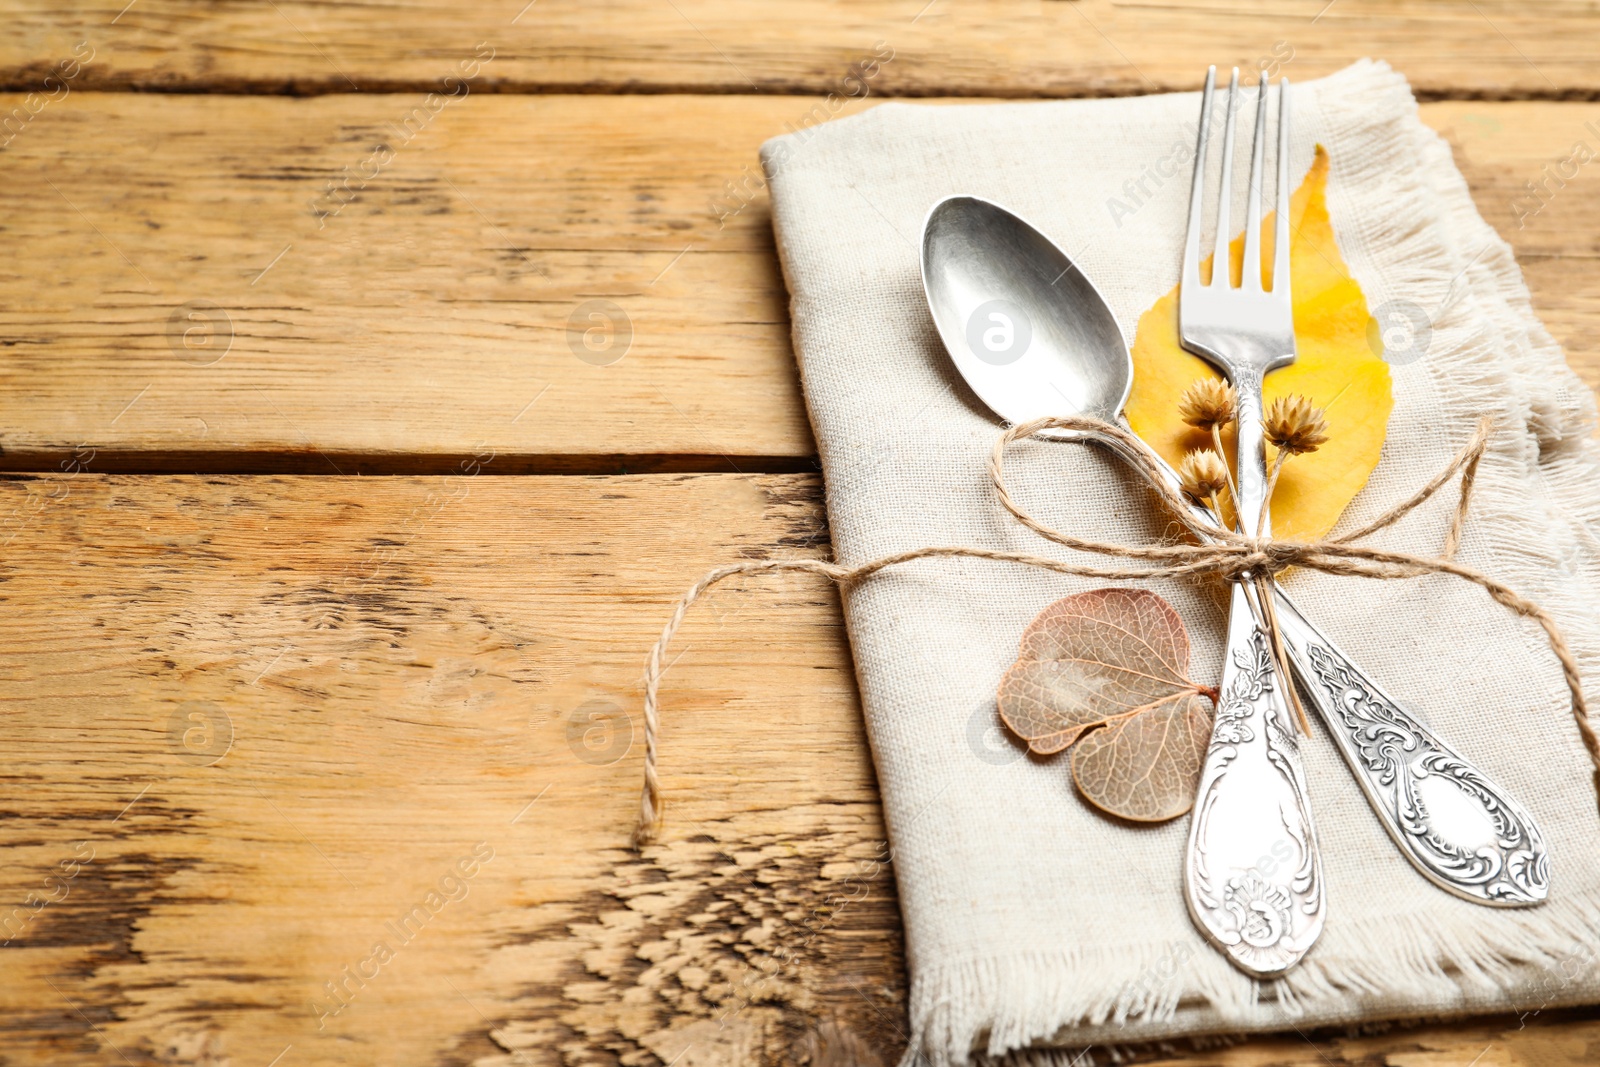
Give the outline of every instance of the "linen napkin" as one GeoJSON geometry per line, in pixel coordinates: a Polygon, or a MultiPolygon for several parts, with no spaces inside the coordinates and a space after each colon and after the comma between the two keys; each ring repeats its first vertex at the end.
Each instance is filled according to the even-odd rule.
{"type": "MultiPolygon", "coordinates": [[[[1103,584],[980,559],[934,559],[889,569],[848,591],[845,612],[896,865],[911,980],[911,1057],[943,1065],[1020,1050],[1014,1062],[1057,1062],[1051,1049],[1600,1001],[1600,827],[1592,768],[1579,741],[1558,664],[1537,627],[1450,576],[1385,582],[1293,572],[1283,580],[1301,608],[1380,682],[1526,806],[1543,827],[1551,854],[1551,898],[1536,909],[1489,909],[1453,898],[1425,881],[1394,848],[1320,725],[1302,745],[1325,866],[1328,923],[1318,945],[1285,979],[1255,983],[1205,944],[1186,913],[1180,879],[1189,818],[1138,828],[1099,815],[1075,794],[1064,758],[1034,759],[999,732],[994,692],[1027,623],[1052,600],[1103,584]]],[[[919,272],[920,229],[930,206],[951,193],[978,195],[1011,207],[1064,247],[1105,296],[1125,329],[1177,280],[1199,93],[1107,100],[946,106],[892,103],[765,144],[778,246],[792,302],[794,344],[824,471],[835,555],[845,565],[923,545],[966,545],[1074,557],[1023,528],[998,508],[983,465],[1001,426],[955,375],[926,308],[919,272]]],[[[1445,143],[1421,123],[1406,81],[1383,64],[1366,61],[1293,90],[1292,177],[1297,185],[1320,142],[1330,153],[1329,208],[1341,249],[1373,308],[1421,309],[1420,332],[1390,355],[1396,401],[1380,465],[1335,534],[1396,505],[1448,462],[1486,412],[1498,418],[1459,557],[1553,611],[1580,661],[1589,693],[1600,695],[1600,469],[1590,442],[1594,403],[1534,314],[1509,248],[1479,216],[1445,143]]],[[[1010,466],[1013,488],[1047,523],[1101,541],[1150,542],[1170,527],[1128,475],[1094,450],[1050,441],[1019,444],[1010,466]]],[[[1196,680],[1217,681],[1226,603],[1218,583],[1146,582],[1177,606],[1192,633],[1196,680]]],[[[1437,555],[1455,496],[1449,491],[1370,542],[1408,552],[1437,555]]]]}

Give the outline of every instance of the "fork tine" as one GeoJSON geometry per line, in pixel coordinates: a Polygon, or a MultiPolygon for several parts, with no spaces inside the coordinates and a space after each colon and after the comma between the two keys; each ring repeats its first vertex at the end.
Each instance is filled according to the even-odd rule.
{"type": "Polygon", "coordinates": [[[1231,265],[1230,248],[1231,230],[1230,209],[1232,196],[1231,183],[1235,144],[1235,116],[1237,111],[1239,71],[1236,66],[1232,71],[1228,95],[1219,200],[1211,285],[1231,287],[1231,265]]]}
{"type": "Polygon", "coordinates": [[[1247,217],[1241,277],[1241,290],[1262,292],[1263,265],[1261,254],[1261,234],[1265,135],[1268,106],[1268,78],[1263,70],[1259,84],[1255,134],[1253,141],[1251,170],[1247,192],[1247,217]]]}
{"type": "Polygon", "coordinates": [[[1275,254],[1272,278],[1272,291],[1287,298],[1290,292],[1290,225],[1289,152],[1290,136],[1289,81],[1286,76],[1280,82],[1279,105],[1279,140],[1277,156],[1275,254]]]}
{"type": "Polygon", "coordinates": [[[1188,225],[1181,272],[1181,291],[1200,287],[1199,270],[1201,233],[1203,219],[1203,197],[1206,154],[1209,132],[1209,121],[1213,98],[1216,67],[1208,67],[1203,94],[1202,105],[1198,128],[1188,225]]]}

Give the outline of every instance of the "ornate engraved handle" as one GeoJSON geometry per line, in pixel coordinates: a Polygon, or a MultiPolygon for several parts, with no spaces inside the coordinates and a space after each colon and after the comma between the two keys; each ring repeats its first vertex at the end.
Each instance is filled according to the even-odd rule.
{"type": "Polygon", "coordinates": [[[1532,817],[1504,791],[1392,700],[1306,619],[1280,590],[1276,598],[1282,634],[1300,679],[1386,830],[1418,870],[1441,888],[1476,903],[1512,907],[1538,905],[1548,894],[1548,856],[1542,835],[1532,817]]]}
{"type": "MultiPolygon", "coordinates": [[[[1533,817],[1494,783],[1387,695],[1277,589],[1277,613],[1293,668],[1383,826],[1416,869],[1442,889],[1475,903],[1508,907],[1537,905],[1547,898],[1549,860],[1543,838],[1533,817]]],[[[1171,486],[1179,486],[1178,476],[1162,463],[1158,468],[1171,486]]],[[[1201,505],[1194,510],[1209,522],[1215,517],[1201,505]]],[[[1114,443],[1101,441],[1115,453],[1122,452],[1114,443]]]]}
{"type": "Polygon", "coordinates": [[[1221,695],[1192,818],[1185,872],[1186,897],[1192,918],[1212,942],[1246,973],[1264,977],[1279,974],[1296,964],[1320,934],[1325,919],[1321,866],[1295,730],[1264,634],[1258,629],[1243,586],[1234,584],[1227,654],[1221,682],[1221,695]]]}

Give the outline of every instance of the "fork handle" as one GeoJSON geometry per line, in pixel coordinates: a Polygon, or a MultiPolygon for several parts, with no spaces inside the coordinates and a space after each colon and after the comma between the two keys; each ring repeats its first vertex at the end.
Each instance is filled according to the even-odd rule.
{"type": "Polygon", "coordinates": [[[1513,907],[1538,905],[1548,895],[1548,854],[1540,831],[1532,816],[1497,785],[1391,698],[1300,613],[1287,595],[1277,589],[1276,600],[1281,633],[1298,677],[1385,829],[1420,873],[1448,892],[1479,904],[1513,907]]]}
{"type": "Polygon", "coordinates": [[[1267,477],[1264,448],[1262,378],[1259,371],[1233,374],[1237,405],[1237,450],[1236,479],[1238,487],[1237,505],[1239,530],[1247,536],[1264,536],[1270,533],[1270,518],[1263,514],[1263,504],[1267,496],[1267,477]]]}
{"type": "Polygon", "coordinates": [[[1296,733],[1267,641],[1249,601],[1246,582],[1233,582],[1227,649],[1211,741],[1204,762],[1191,825],[1185,867],[1186,901],[1196,925],[1243,971],[1259,978],[1281,974],[1297,964],[1321,932],[1325,916],[1321,864],[1296,733]]]}

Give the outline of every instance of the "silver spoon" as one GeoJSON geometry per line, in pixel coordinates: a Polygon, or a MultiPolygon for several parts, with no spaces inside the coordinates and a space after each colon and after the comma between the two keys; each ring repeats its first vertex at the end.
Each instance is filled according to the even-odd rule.
{"type": "MultiPolygon", "coordinates": [[[[953,196],[935,205],[924,223],[921,272],[931,313],[949,354],[969,386],[1001,419],[1013,424],[1066,412],[1126,424],[1122,411],[1132,386],[1133,364],[1119,324],[1094,285],[1049,238],[1007,209],[977,197],[953,196]]],[[[1548,855],[1541,833],[1529,812],[1389,696],[1298,611],[1282,590],[1275,587],[1278,619],[1296,675],[1387,832],[1420,873],[1446,891],[1479,904],[1516,907],[1540,904],[1548,894],[1548,855]]],[[[1179,485],[1176,473],[1162,464],[1169,483],[1179,485]]],[[[1072,438],[1074,432],[1056,430],[1045,435],[1072,438]]],[[[1234,875],[1244,880],[1252,871],[1242,868],[1234,875]]]]}

